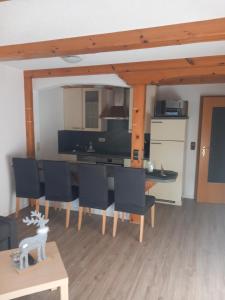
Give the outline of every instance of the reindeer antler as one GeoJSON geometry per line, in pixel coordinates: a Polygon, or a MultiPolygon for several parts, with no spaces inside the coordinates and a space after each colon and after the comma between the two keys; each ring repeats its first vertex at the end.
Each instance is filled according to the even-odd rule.
{"type": "Polygon", "coordinates": [[[31,214],[31,219],[30,219],[27,217],[23,219],[23,223],[27,224],[28,226],[32,224],[37,225],[39,227],[43,227],[47,224],[49,220],[47,219],[46,221],[44,218],[44,214],[43,216],[40,212],[34,211],[32,211],[31,214]]]}

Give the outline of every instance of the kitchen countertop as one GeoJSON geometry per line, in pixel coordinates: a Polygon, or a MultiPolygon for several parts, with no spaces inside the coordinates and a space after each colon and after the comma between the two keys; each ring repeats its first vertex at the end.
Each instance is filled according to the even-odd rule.
{"type": "MultiPolygon", "coordinates": [[[[131,158],[130,155],[122,154],[112,154],[104,153],[90,152],[74,151],[61,151],[63,152],[59,152],[59,154],[67,154],[72,155],[87,156],[104,157],[116,158],[129,159],[131,158]]],[[[146,159],[150,159],[147,157],[143,158],[146,159]]]]}
{"type": "Polygon", "coordinates": [[[146,178],[151,180],[155,182],[172,182],[176,181],[178,174],[177,172],[169,170],[163,170],[163,171],[156,169],[154,169],[153,172],[148,172],[146,169],[146,178]]]}
{"type": "MultiPolygon", "coordinates": [[[[146,170],[146,180],[150,180],[156,182],[164,182],[162,183],[169,182],[175,182],[179,173],[172,171],[168,170],[164,170],[166,176],[161,176],[160,172],[162,171],[157,169],[152,172],[151,173],[146,170]]],[[[106,165],[107,169],[107,176],[113,178],[114,176],[114,168],[115,168],[119,167],[115,165],[110,165],[102,163],[104,165],[106,165]]],[[[77,171],[77,165],[80,163],[78,162],[75,162],[71,163],[71,169],[75,174],[77,171]]]]}

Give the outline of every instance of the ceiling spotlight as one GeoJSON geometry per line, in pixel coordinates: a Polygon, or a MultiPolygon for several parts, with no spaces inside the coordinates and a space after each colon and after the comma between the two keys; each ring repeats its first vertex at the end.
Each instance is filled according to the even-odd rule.
{"type": "Polygon", "coordinates": [[[68,63],[77,63],[81,61],[82,60],[81,57],[74,55],[67,55],[69,56],[65,56],[61,57],[62,60],[68,63]]]}

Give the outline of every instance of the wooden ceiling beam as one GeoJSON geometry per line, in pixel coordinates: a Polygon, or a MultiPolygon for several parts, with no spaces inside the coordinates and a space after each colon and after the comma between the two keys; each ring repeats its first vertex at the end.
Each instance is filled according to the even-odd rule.
{"type": "Polygon", "coordinates": [[[201,84],[206,84],[221,83],[225,83],[225,75],[203,75],[205,76],[200,76],[184,77],[174,78],[165,80],[161,80],[156,84],[160,86],[165,85],[174,85],[201,84]]]}
{"type": "Polygon", "coordinates": [[[184,44],[204,42],[225,40],[225,18],[185,23],[156,27],[140,29],[118,32],[85,36],[36,42],[12,45],[0,46],[0,61],[15,60],[52,57],[71,55],[76,55],[93,53],[141,49],[165,46],[180,45],[184,44]]]}
{"type": "Polygon", "coordinates": [[[136,71],[155,70],[153,71],[175,69],[182,68],[193,69],[193,67],[220,66],[225,66],[225,55],[221,55],[219,56],[212,56],[191,58],[175,59],[168,60],[150,61],[139,62],[129,63],[113,64],[109,65],[98,65],[83,67],[57,68],[51,69],[29,70],[25,71],[25,76],[35,78],[57,77],[74,76],[87,75],[110,74],[127,73],[136,71]]]}
{"type": "Polygon", "coordinates": [[[213,80],[214,76],[216,78],[225,76],[225,65],[220,66],[205,66],[189,68],[166,69],[157,70],[157,72],[154,70],[148,70],[136,71],[120,73],[119,76],[130,85],[143,84],[154,84],[158,85],[170,80],[180,80],[186,78],[186,79],[191,78],[200,78],[206,76],[210,76],[213,80]]]}
{"type": "Polygon", "coordinates": [[[96,66],[80,67],[60,68],[46,69],[34,70],[30,70],[24,71],[24,73],[25,77],[36,78],[58,77],[77,76],[88,75],[109,74],[115,73],[115,70],[113,69],[113,65],[94,65],[96,66]]]}

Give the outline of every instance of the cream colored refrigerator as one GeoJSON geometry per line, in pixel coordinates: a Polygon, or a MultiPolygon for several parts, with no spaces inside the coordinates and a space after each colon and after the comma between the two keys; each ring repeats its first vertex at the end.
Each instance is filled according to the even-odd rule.
{"type": "Polygon", "coordinates": [[[157,119],[153,118],[151,122],[151,131],[150,158],[153,163],[155,168],[160,169],[162,165],[165,170],[170,170],[178,172],[178,176],[175,182],[162,183],[158,183],[148,192],[156,197],[158,202],[177,205],[182,205],[182,195],[183,177],[184,161],[185,145],[186,131],[187,119],[157,119]]]}

